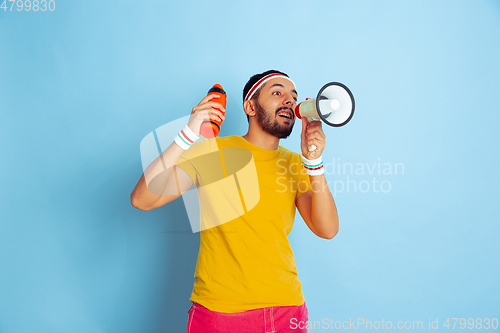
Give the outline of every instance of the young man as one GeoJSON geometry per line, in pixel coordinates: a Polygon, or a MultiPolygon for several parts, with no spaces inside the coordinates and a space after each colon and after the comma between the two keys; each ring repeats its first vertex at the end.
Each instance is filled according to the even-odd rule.
{"type": "Polygon", "coordinates": [[[200,250],[195,275],[196,279],[191,297],[192,305],[189,311],[187,333],[236,332],[306,332],[305,323],[309,318],[292,251],[287,237],[292,229],[296,207],[311,231],[321,238],[331,239],[338,233],[338,217],[334,201],[324,176],[321,155],[325,147],[325,137],[319,120],[309,123],[302,118],[301,149],[302,156],[279,146],[279,140],[290,136],[296,117],[294,112],[297,101],[297,93],[293,81],[284,73],[272,70],[252,76],[243,90],[243,106],[249,122],[248,132],[242,136],[219,137],[201,140],[191,145],[198,138],[201,124],[204,120],[223,120],[222,105],[213,101],[214,95],[207,96],[193,109],[188,123],[175,140],[146,170],[131,194],[132,206],[142,210],[151,210],[173,201],[195,184],[199,192],[201,215],[200,250]],[[307,149],[312,145],[318,147],[313,152],[307,149]]]}

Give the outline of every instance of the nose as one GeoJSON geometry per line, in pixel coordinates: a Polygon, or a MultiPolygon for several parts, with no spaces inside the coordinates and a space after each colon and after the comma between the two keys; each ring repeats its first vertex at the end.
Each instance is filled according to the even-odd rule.
{"type": "Polygon", "coordinates": [[[283,104],[291,107],[295,102],[295,100],[291,94],[290,93],[286,93],[285,96],[284,101],[283,99],[283,104]]]}

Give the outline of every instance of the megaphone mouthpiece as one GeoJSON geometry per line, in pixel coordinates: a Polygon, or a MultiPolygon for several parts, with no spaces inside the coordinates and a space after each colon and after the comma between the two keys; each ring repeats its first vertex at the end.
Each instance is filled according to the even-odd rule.
{"type": "Polygon", "coordinates": [[[298,119],[302,119],[302,116],[300,114],[300,107],[301,103],[297,104],[294,111],[295,115],[298,119]]]}

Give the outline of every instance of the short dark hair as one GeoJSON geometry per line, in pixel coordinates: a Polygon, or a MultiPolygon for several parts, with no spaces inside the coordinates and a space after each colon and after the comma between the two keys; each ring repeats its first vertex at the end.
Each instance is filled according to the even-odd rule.
{"type": "MultiPolygon", "coordinates": [[[[248,81],[244,87],[243,92],[243,97],[242,95],[243,102],[245,102],[245,98],[248,93],[255,83],[256,83],[264,77],[270,74],[280,74],[284,75],[288,77],[289,76],[285,73],[275,70],[268,70],[268,71],[258,74],[253,75],[248,81]]],[[[254,94],[251,99],[258,99],[261,89],[260,87],[254,94]]],[[[247,119],[249,122],[249,117],[247,113],[247,119]]]]}

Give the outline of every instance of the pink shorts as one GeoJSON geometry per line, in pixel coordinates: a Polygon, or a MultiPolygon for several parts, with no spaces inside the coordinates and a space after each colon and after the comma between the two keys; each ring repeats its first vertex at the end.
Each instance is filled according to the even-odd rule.
{"type": "Polygon", "coordinates": [[[279,333],[304,332],[308,332],[305,327],[308,319],[308,311],[305,302],[300,306],[282,306],[261,308],[235,313],[227,313],[212,311],[198,303],[192,302],[193,303],[188,312],[189,316],[187,327],[187,333],[269,333],[274,332],[279,333]]]}

